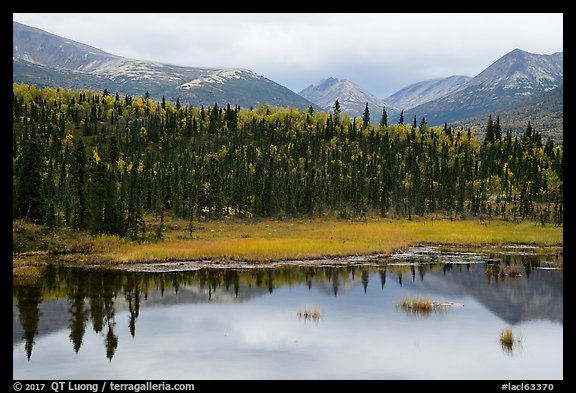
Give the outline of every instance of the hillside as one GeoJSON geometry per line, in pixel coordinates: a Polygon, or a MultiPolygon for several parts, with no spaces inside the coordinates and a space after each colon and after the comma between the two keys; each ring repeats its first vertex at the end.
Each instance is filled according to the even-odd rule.
{"type": "Polygon", "coordinates": [[[470,76],[455,75],[445,78],[437,78],[412,84],[402,89],[385,99],[389,104],[397,108],[407,110],[424,103],[444,96],[451,93],[472,79],[470,76]]]}
{"type": "Polygon", "coordinates": [[[88,88],[99,91],[106,87],[109,91],[125,94],[144,96],[147,91],[152,99],[159,100],[163,97],[173,102],[178,98],[181,102],[197,106],[218,104],[223,107],[227,104],[249,107],[262,104],[303,109],[308,108],[312,103],[281,85],[249,70],[241,68],[213,68],[185,67],[128,58],[107,53],[96,48],[18,23],[13,21],[13,82],[37,84],[42,87],[88,88]]]}
{"type": "Polygon", "coordinates": [[[521,50],[515,49],[502,57],[468,82],[452,93],[432,101],[417,106],[405,112],[405,119],[412,119],[415,113],[418,119],[425,116],[429,125],[439,125],[445,122],[452,123],[456,121],[478,116],[487,115],[494,112],[513,108],[526,104],[536,97],[556,88],[563,83],[563,53],[559,52],[551,55],[542,55],[529,53],[521,50]]]}
{"type": "Polygon", "coordinates": [[[500,216],[504,219],[529,218],[550,222],[559,219],[563,152],[536,132],[527,135],[520,140],[504,138],[501,144],[481,145],[472,134],[410,125],[363,125],[361,119],[352,120],[344,116],[336,123],[324,112],[313,113],[285,108],[262,108],[249,109],[163,105],[148,99],[108,96],[62,89],[42,89],[14,84],[13,89],[13,217],[45,223],[49,226],[63,225],[136,238],[161,235],[161,230],[150,234],[139,218],[145,213],[160,215],[165,211],[178,218],[218,219],[227,216],[252,217],[317,217],[330,214],[343,218],[364,214],[403,217],[443,214],[447,216],[500,216]],[[492,176],[500,178],[499,182],[491,183],[492,176]]]}
{"type": "MultiPolygon", "coordinates": [[[[494,119],[499,116],[501,120],[501,125],[504,130],[511,129],[515,133],[524,133],[529,120],[531,122],[532,128],[551,138],[556,143],[563,144],[563,84],[557,88],[536,97],[524,104],[507,110],[497,111],[492,114],[494,119]]],[[[462,127],[466,128],[473,127],[477,131],[477,135],[482,135],[487,122],[487,116],[483,115],[459,121],[453,122],[452,126],[457,128],[462,127]]]]}

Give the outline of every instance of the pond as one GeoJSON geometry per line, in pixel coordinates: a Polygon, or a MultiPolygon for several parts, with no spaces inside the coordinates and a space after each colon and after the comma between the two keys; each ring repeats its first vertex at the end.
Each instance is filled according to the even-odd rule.
{"type": "Polygon", "coordinates": [[[476,251],[425,246],[413,248],[388,258],[357,258],[276,265],[190,268],[195,264],[149,267],[144,272],[135,265],[126,269],[108,269],[49,266],[40,280],[13,281],[13,379],[182,379],[191,380],[216,379],[563,379],[563,281],[561,248],[540,249],[511,247],[476,251]],[[428,310],[402,308],[402,300],[424,298],[445,306],[428,310]],[[514,332],[514,345],[502,344],[499,334],[508,327],[514,332]]]}

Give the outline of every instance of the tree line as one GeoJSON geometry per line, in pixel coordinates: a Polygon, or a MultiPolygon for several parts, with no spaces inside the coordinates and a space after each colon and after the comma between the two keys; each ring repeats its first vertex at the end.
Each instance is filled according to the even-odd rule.
{"type": "Polygon", "coordinates": [[[424,118],[404,124],[403,115],[396,123],[387,117],[385,108],[379,108],[379,123],[371,122],[368,104],[362,117],[351,117],[341,111],[337,100],[332,112],[273,107],[266,105],[250,108],[209,106],[195,107],[145,97],[50,88],[40,89],[33,85],[13,84],[13,216],[50,227],[67,226],[96,233],[109,233],[140,239],[149,235],[144,214],[155,214],[162,219],[167,214],[192,221],[219,219],[225,216],[249,217],[318,217],[329,214],[342,218],[370,215],[411,218],[415,216],[444,215],[452,219],[475,217],[515,221],[529,219],[556,225],[562,225],[563,149],[527,124],[525,132],[518,134],[502,130],[499,119],[489,118],[484,138],[479,140],[472,129],[453,129],[446,124],[442,127],[429,127],[424,118]]]}

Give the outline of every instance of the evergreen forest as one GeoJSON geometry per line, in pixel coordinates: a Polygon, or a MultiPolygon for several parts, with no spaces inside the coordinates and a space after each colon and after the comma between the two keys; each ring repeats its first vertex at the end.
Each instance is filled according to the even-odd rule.
{"type": "Polygon", "coordinates": [[[364,116],[353,118],[341,112],[337,100],[331,113],[261,105],[252,109],[233,106],[192,107],[179,102],[153,101],[149,95],[133,97],[116,93],[43,88],[25,84],[13,84],[13,219],[19,218],[52,228],[65,226],[94,233],[108,233],[140,240],[150,235],[144,217],[150,213],[162,218],[167,214],[188,220],[216,220],[228,217],[318,218],[328,215],[344,219],[371,216],[411,219],[430,215],[452,219],[473,218],[510,221],[533,220],[544,225],[562,225],[563,205],[563,148],[527,124],[522,134],[502,129],[499,118],[488,117],[485,135],[480,141],[471,129],[428,126],[424,118],[409,120],[388,118],[385,108],[365,108],[364,116]]]}

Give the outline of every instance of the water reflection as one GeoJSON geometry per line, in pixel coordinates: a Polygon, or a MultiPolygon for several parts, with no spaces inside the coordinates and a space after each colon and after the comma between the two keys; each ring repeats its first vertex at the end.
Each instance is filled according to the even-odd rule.
{"type": "Polygon", "coordinates": [[[119,345],[118,330],[126,328],[134,339],[137,332],[136,327],[143,303],[148,307],[195,303],[219,303],[240,302],[273,293],[278,288],[305,285],[308,289],[343,297],[359,281],[365,295],[374,287],[370,285],[376,282],[379,290],[384,291],[390,280],[403,288],[417,288],[448,296],[472,296],[495,314],[511,324],[539,318],[562,322],[562,298],[563,284],[561,272],[554,274],[544,271],[552,266],[549,257],[536,255],[462,255],[458,253],[442,253],[430,248],[428,253],[422,250],[371,265],[317,266],[297,266],[289,265],[272,268],[231,269],[213,268],[174,272],[137,272],[74,268],[53,265],[48,267],[44,275],[35,282],[14,282],[14,344],[23,341],[26,355],[30,361],[36,339],[41,335],[65,328],[69,331],[69,342],[75,354],[80,352],[88,328],[101,336],[106,358],[111,362],[119,345]],[[116,321],[116,313],[127,311],[129,321],[116,321]],[[62,303],[67,309],[62,313],[62,303]]]}
{"type": "MultiPolygon", "coordinates": [[[[24,332],[23,338],[25,341],[25,350],[28,360],[31,356],[35,337],[38,333],[38,326],[40,318],[39,304],[42,302],[42,288],[38,286],[23,286],[14,288],[14,294],[17,300],[17,305],[19,312],[19,321],[24,332]]],[[[17,339],[15,335],[13,339],[17,339]]]]}

